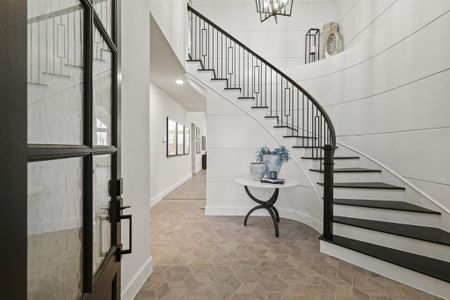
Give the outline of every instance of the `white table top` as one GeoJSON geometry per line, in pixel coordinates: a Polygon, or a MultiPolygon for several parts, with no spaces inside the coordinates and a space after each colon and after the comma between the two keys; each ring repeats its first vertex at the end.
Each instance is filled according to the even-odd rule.
{"type": "Polygon", "coordinates": [[[292,187],[296,186],[300,184],[300,182],[294,179],[289,179],[291,178],[285,179],[285,184],[280,184],[262,183],[258,180],[255,180],[251,178],[247,177],[241,177],[243,178],[238,178],[234,181],[237,183],[246,186],[260,188],[268,188],[272,189],[279,188],[285,188],[292,187]]]}

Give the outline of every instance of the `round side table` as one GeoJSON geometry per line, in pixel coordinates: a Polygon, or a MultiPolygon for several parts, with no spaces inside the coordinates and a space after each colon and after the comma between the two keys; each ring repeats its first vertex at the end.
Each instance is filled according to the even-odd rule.
{"type": "Polygon", "coordinates": [[[263,183],[259,181],[255,180],[251,178],[244,177],[242,178],[238,178],[234,181],[243,186],[248,196],[254,201],[259,204],[250,210],[247,214],[244,220],[244,226],[246,226],[248,218],[250,214],[259,209],[266,209],[269,213],[272,219],[275,229],[275,236],[279,238],[279,229],[278,224],[280,221],[279,213],[275,206],[274,206],[278,198],[280,189],[288,188],[296,186],[300,184],[297,180],[293,179],[285,179],[285,184],[279,184],[263,183]],[[274,192],[270,199],[265,201],[258,199],[249,191],[249,187],[259,188],[266,189],[274,189],[274,192]]]}

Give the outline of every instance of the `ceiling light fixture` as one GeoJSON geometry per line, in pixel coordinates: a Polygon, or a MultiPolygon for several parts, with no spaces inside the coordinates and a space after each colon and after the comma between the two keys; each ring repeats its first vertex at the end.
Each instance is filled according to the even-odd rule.
{"type": "Polygon", "coordinates": [[[184,81],[180,79],[178,79],[177,81],[176,79],[176,84],[181,85],[185,82],[184,81]]]}
{"type": "Polygon", "coordinates": [[[262,23],[269,18],[273,16],[277,24],[278,16],[291,16],[293,0],[255,0],[257,12],[260,14],[260,19],[262,23]]]}

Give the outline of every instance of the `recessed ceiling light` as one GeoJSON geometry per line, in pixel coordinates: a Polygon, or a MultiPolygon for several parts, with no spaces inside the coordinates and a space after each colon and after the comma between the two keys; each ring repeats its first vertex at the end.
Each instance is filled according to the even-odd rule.
{"type": "Polygon", "coordinates": [[[180,79],[178,79],[177,81],[176,79],[176,84],[181,85],[185,82],[184,81],[180,79]]]}

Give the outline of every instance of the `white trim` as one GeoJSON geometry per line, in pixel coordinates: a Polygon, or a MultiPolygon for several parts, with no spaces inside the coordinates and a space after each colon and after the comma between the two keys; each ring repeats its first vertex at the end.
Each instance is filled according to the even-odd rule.
{"type": "Polygon", "coordinates": [[[152,263],[152,257],[150,256],[146,262],[144,264],[133,277],[130,282],[122,291],[121,296],[122,300],[130,300],[134,299],[151,274],[153,272],[152,263]]]}
{"type": "Polygon", "coordinates": [[[174,190],[180,186],[184,183],[191,178],[192,178],[192,174],[187,174],[187,175],[175,183],[164,190],[158,194],[151,198],[150,203],[151,208],[153,206],[163,199],[166,196],[174,190]]]}
{"type": "MultiPolygon", "coordinates": [[[[321,234],[322,231],[322,222],[302,212],[286,209],[281,208],[277,208],[281,217],[284,218],[300,222],[312,228],[321,234]]],[[[205,215],[210,216],[245,216],[252,207],[217,207],[205,206],[205,215]]],[[[268,212],[262,210],[258,210],[251,214],[257,216],[269,216],[268,212]]]]}
{"type": "Polygon", "coordinates": [[[346,144],[339,142],[338,143],[338,144],[349,149],[354,152],[355,152],[373,162],[381,167],[389,173],[396,177],[411,188],[412,189],[420,194],[428,200],[437,206],[445,212],[450,215],[450,209],[444,206],[438,202],[432,197],[414,185],[404,177],[374,158],[346,144]]]}
{"type": "Polygon", "coordinates": [[[391,279],[397,281],[439,297],[446,299],[450,299],[450,284],[440,280],[395,265],[363,254],[355,251],[320,240],[320,251],[326,254],[340,259],[370,271],[381,275],[391,279]]]}

